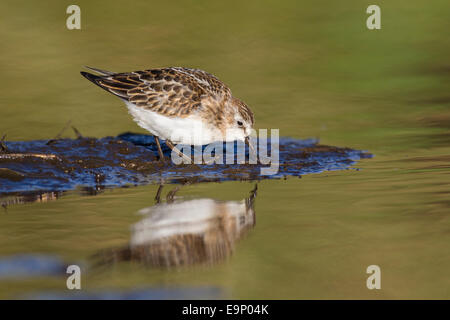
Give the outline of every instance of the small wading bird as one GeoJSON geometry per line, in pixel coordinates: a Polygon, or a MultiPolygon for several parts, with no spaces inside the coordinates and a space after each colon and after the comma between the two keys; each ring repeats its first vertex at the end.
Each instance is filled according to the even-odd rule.
{"type": "Polygon", "coordinates": [[[164,162],[164,157],[161,147],[159,138],[165,140],[167,146],[189,162],[191,158],[180,152],[173,144],[194,145],[203,145],[219,141],[225,142],[238,140],[245,141],[250,148],[254,151],[248,139],[254,124],[254,116],[249,107],[242,101],[232,96],[230,89],[216,77],[202,70],[179,67],[174,67],[122,73],[118,73],[87,67],[87,68],[101,75],[84,72],[80,73],[89,80],[103,89],[121,98],[126,104],[130,113],[139,126],[149,131],[154,136],[157,146],[160,160],[164,162]]]}

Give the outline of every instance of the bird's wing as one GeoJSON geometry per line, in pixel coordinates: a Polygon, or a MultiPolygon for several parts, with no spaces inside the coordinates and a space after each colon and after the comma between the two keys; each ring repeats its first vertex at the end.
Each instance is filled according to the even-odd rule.
{"type": "Polygon", "coordinates": [[[84,67],[99,74],[104,76],[107,75],[113,75],[117,73],[115,72],[109,71],[100,69],[87,66],[84,67]]]}
{"type": "Polygon", "coordinates": [[[140,107],[168,116],[187,116],[205,108],[205,104],[209,107],[222,104],[223,100],[231,97],[231,92],[222,82],[215,77],[201,70],[196,69],[178,68],[165,68],[161,69],[155,69],[125,73],[115,73],[98,76],[84,72],[80,72],[86,78],[109,92],[140,107]]]}
{"type": "Polygon", "coordinates": [[[175,70],[179,74],[183,75],[191,81],[193,81],[204,89],[209,94],[219,99],[222,98],[231,98],[231,90],[221,81],[218,78],[211,74],[199,69],[184,68],[178,67],[169,68],[175,70]]]}

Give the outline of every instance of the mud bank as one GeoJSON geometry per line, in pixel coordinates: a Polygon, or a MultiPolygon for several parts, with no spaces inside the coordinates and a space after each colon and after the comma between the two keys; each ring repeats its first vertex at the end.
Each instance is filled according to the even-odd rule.
{"type": "MultiPolygon", "coordinates": [[[[297,140],[289,138],[280,138],[279,170],[277,174],[268,176],[260,176],[260,169],[268,165],[240,164],[216,164],[206,165],[186,164],[176,165],[169,161],[162,163],[158,161],[156,145],[152,136],[129,133],[125,133],[116,137],[94,138],[61,139],[26,141],[4,141],[0,153],[0,195],[24,195],[38,192],[57,192],[78,188],[97,189],[156,183],[175,183],[241,180],[278,179],[290,176],[298,176],[330,170],[341,170],[350,168],[357,161],[363,158],[369,158],[373,155],[363,151],[331,146],[320,145],[317,140],[297,140]]],[[[170,149],[163,145],[163,151],[168,159],[170,158],[170,149]]]]}

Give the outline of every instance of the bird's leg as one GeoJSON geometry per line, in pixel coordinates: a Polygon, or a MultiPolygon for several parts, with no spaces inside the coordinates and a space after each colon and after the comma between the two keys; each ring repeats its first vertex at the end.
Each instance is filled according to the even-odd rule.
{"type": "Polygon", "coordinates": [[[157,136],[154,136],[155,141],[157,145],[159,155],[160,159],[160,161],[164,163],[165,161],[165,160],[162,150],[159,139],[157,136]]]}
{"type": "Polygon", "coordinates": [[[254,207],[254,203],[257,193],[257,185],[256,183],[254,189],[250,192],[250,196],[245,200],[247,210],[251,208],[253,209],[254,207]]]}
{"type": "Polygon", "coordinates": [[[191,158],[187,156],[175,147],[170,140],[165,140],[166,145],[173,151],[174,151],[181,157],[187,161],[189,162],[187,163],[192,163],[192,159],[191,158]]]}
{"type": "Polygon", "coordinates": [[[169,191],[166,197],[166,202],[169,203],[173,203],[174,201],[175,194],[179,191],[181,187],[180,186],[176,186],[173,190],[169,191]]]}
{"type": "Polygon", "coordinates": [[[246,137],[245,139],[245,143],[248,145],[249,149],[249,157],[251,152],[256,156],[256,159],[257,165],[259,161],[257,152],[256,151],[253,146],[250,142],[249,137],[246,137]]]}
{"type": "Polygon", "coordinates": [[[176,186],[173,190],[169,191],[167,195],[166,196],[166,202],[168,203],[172,203],[174,202],[174,198],[177,192],[183,187],[191,184],[190,180],[180,185],[176,186]]]}

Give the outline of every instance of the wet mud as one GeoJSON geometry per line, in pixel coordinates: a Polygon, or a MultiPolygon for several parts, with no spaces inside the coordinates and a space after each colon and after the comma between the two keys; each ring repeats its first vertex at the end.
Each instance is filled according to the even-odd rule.
{"type": "MultiPolygon", "coordinates": [[[[265,176],[260,174],[262,168],[270,165],[258,164],[185,164],[176,165],[170,161],[163,163],[159,162],[156,144],[152,136],[130,133],[125,133],[116,137],[86,138],[78,134],[76,139],[60,139],[25,141],[2,141],[0,153],[0,195],[22,195],[30,197],[47,192],[58,192],[80,188],[90,190],[156,183],[186,183],[233,180],[252,180],[281,178],[333,170],[349,169],[358,160],[372,157],[369,153],[353,149],[322,145],[315,139],[299,140],[288,138],[279,138],[279,170],[277,174],[265,176]]],[[[163,151],[168,161],[170,158],[171,150],[163,143],[163,151]]]]}

